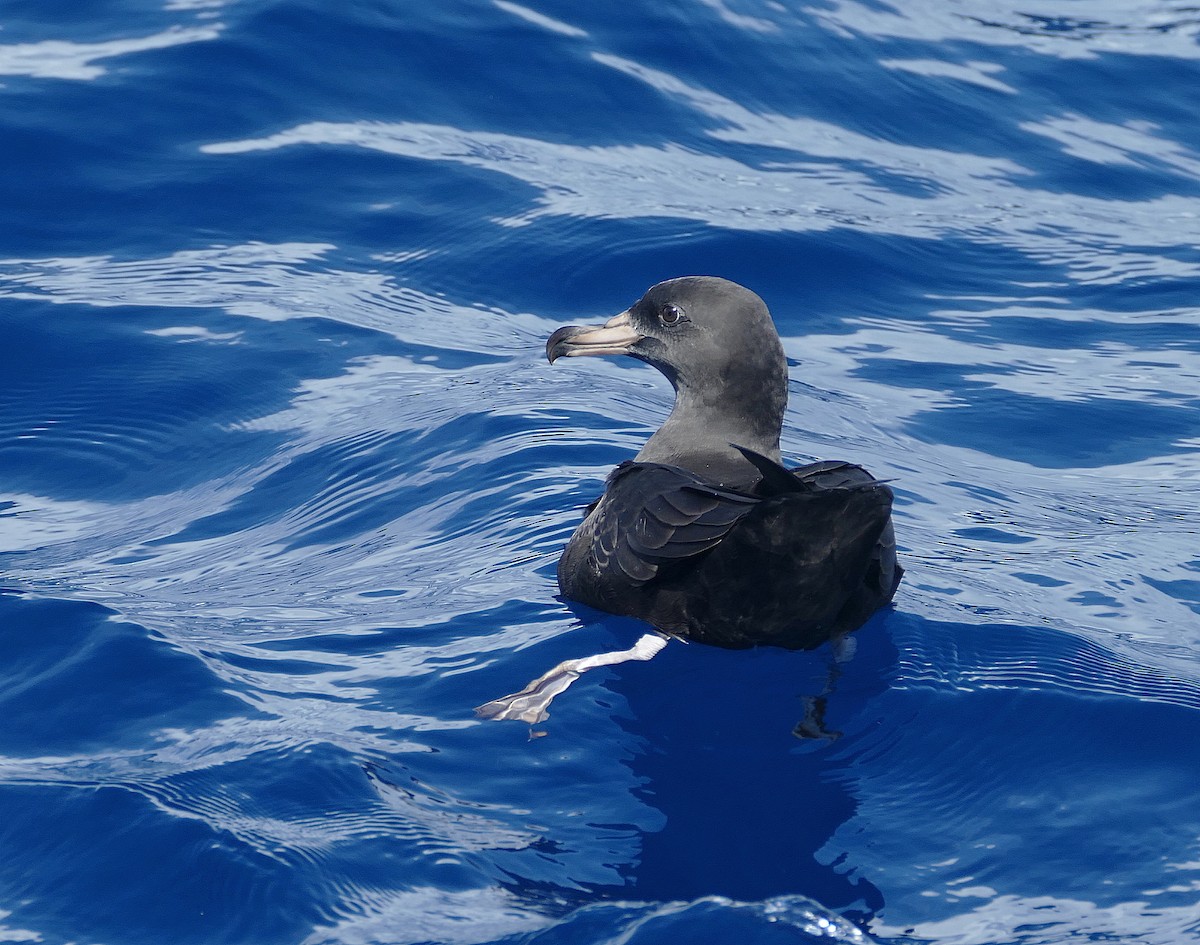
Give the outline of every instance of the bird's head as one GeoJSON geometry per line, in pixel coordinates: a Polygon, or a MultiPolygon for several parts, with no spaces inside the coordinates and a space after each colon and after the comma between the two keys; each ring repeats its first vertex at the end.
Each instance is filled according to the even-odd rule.
{"type": "Polygon", "coordinates": [[[781,344],[766,305],[755,293],[729,280],[707,276],[689,276],[664,281],[652,287],[632,306],[599,326],[567,326],[556,330],[547,341],[546,354],[552,364],[557,358],[597,355],[630,355],[659,369],[678,390],[703,391],[709,397],[721,397],[737,387],[752,390],[764,386],[786,385],[786,368],[781,344]]]}

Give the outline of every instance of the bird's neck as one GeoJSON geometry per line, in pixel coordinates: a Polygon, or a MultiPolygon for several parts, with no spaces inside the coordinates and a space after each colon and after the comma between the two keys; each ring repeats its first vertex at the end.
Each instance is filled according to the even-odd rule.
{"type": "Polygon", "coordinates": [[[783,415],[786,402],[786,379],[779,387],[753,400],[736,398],[713,399],[685,385],[677,385],[675,405],[666,422],[647,442],[637,457],[637,461],[662,463],[684,467],[712,482],[731,487],[748,487],[758,480],[760,473],[733,445],[741,446],[780,462],[779,444],[783,415]]]}

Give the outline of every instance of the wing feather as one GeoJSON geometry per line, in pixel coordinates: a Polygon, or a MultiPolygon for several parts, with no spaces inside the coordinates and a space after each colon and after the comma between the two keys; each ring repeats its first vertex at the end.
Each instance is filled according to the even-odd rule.
{"type": "Polygon", "coordinates": [[[629,463],[617,468],[610,478],[605,496],[595,511],[591,525],[591,557],[602,569],[614,558],[621,571],[633,584],[642,584],[652,579],[663,564],[700,555],[715,546],[760,500],[752,496],[705,483],[698,476],[682,468],[661,464],[629,463]]]}

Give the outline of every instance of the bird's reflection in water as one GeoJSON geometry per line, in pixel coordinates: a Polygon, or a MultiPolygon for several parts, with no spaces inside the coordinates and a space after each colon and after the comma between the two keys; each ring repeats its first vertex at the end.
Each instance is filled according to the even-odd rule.
{"type": "Polygon", "coordinates": [[[630,667],[604,684],[627,699],[631,717],[620,722],[644,747],[629,763],[643,785],[637,794],[666,817],[662,830],[643,835],[640,860],[631,868],[629,896],[639,899],[669,901],[717,895],[753,902],[777,895],[801,894],[862,924],[882,908],[882,893],[826,848],[835,831],[852,817],[857,806],[846,769],[856,734],[870,729],[873,698],[885,689],[896,662],[896,650],[886,632],[887,615],[880,615],[858,631],[854,657],[838,659],[828,647],[807,653],[768,648],[736,652],[698,645],[668,645],[648,668],[630,667]],[[834,747],[832,733],[839,728],[848,732],[834,747]],[[794,729],[807,725],[815,728],[800,739],[794,729]]]}

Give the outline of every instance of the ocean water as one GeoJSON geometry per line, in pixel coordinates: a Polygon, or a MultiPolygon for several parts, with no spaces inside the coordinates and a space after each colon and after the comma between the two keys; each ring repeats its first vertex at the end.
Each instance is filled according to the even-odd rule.
{"type": "Polygon", "coordinates": [[[1180,943],[1200,940],[1200,14],[1190,0],[670,0],[588,5],[558,0],[90,0],[6,0],[0,17],[0,941],[93,945],[848,943],[1180,943]],[[630,646],[643,625],[568,608],[556,598],[555,559],[610,467],[631,455],[670,409],[670,387],[648,367],[599,359],[547,365],[542,345],[553,328],[617,313],[655,281],[691,272],[723,275],[755,289],[771,306],[792,367],[785,456],[853,459],[893,482],[906,578],[894,605],[864,627],[827,700],[828,740],[793,736],[806,700],[825,689],[832,654],[670,645],[653,660],[589,672],[538,726],[476,720],[472,710],[568,658],[630,646]]]}

